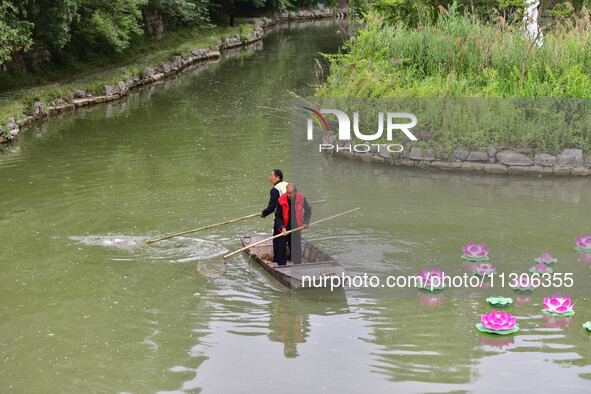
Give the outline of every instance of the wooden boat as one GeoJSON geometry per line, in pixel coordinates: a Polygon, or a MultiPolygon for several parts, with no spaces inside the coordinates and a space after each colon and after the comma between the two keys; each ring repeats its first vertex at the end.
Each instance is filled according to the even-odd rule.
{"type": "MultiPolygon", "coordinates": [[[[285,286],[293,290],[326,287],[330,289],[332,283],[332,286],[342,286],[343,277],[349,276],[344,267],[330,256],[306,240],[302,239],[302,264],[293,264],[290,262],[285,266],[278,266],[272,262],[273,250],[272,240],[263,243],[248,249],[246,251],[263,269],[285,286]],[[341,280],[332,279],[333,275],[337,277],[341,280]]],[[[249,236],[241,236],[241,241],[244,246],[269,238],[272,234],[260,234],[249,236]]]]}

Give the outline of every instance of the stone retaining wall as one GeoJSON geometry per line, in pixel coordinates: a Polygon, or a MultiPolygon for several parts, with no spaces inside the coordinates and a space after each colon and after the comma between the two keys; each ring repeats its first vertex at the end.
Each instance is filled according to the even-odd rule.
{"type": "Polygon", "coordinates": [[[331,144],[336,147],[324,153],[340,156],[350,159],[405,167],[414,167],[422,169],[430,169],[476,173],[518,175],[591,176],[591,156],[584,158],[582,149],[566,149],[556,156],[545,153],[528,154],[522,151],[509,149],[499,150],[492,146],[483,151],[470,151],[460,148],[455,148],[450,158],[445,149],[431,149],[425,150],[415,146],[408,146],[400,153],[393,153],[388,150],[388,145],[369,144],[353,146],[349,143],[335,145],[335,137],[331,135],[324,135],[323,144],[331,144]]]}
{"type": "MultiPolygon", "coordinates": [[[[130,76],[127,81],[119,81],[116,86],[104,86],[103,92],[99,94],[91,93],[80,90],[76,90],[71,98],[55,98],[46,109],[40,101],[35,103],[33,112],[20,119],[11,118],[7,125],[0,125],[0,143],[4,143],[15,139],[23,127],[36,121],[84,106],[116,100],[128,94],[130,90],[143,85],[150,84],[175,74],[192,64],[221,57],[220,51],[250,44],[259,41],[263,38],[265,28],[281,22],[333,17],[333,11],[329,9],[306,11],[281,14],[271,18],[255,19],[250,21],[254,26],[254,31],[246,37],[237,36],[218,43],[215,50],[207,48],[203,49],[196,48],[191,50],[183,56],[175,56],[172,63],[165,63],[158,67],[144,69],[142,75],[130,76]]],[[[348,10],[340,10],[336,12],[337,19],[346,16],[348,10]]]]}

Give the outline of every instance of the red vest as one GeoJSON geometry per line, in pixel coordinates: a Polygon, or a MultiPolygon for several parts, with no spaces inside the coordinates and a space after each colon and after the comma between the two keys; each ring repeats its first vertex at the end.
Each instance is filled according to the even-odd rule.
{"type": "MultiPolygon", "coordinates": [[[[298,192],[297,191],[295,201],[295,207],[296,215],[297,227],[301,227],[303,223],[303,218],[304,196],[302,193],[298,192]]],[[[289,217],[289,202],[286,192],[279,197],[278,203],[282,206],[283,222],[286,229],[290,218],[289,217]]]]}

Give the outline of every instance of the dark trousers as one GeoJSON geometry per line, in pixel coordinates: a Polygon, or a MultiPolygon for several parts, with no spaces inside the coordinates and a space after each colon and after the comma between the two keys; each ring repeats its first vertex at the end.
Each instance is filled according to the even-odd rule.
{"type": "MultiPolygon", "coordinates": [[[[287,247],[289,244],[290,252],[290,260],[295,264],[300,264],[302,260],[302,256],[301,235],[299,231],[297,231],[287,235],[273,239],[273,244],[274,256],[273,261],[277,263],[279,266],[286,265],[287,257],[287,247]]],[[[282,233],[275,225],[274,227],[273,236],[282,233]]]]}

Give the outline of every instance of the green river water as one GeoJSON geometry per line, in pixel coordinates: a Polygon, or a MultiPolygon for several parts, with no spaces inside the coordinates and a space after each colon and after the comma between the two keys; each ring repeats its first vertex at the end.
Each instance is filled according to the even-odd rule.
{"type": "Polygon", "coordinates": [[[334,53],[342,41],[336,24],[326,21],[285,26],[267,33],[261,44],[227,53],[219,62],[196,66],[169,80],[133,93],[124,100],[70,113],[32,127],[0,153],[0,227],[3,250],[0,259],[0,393],[33,393],[124,392],[133,393],[178,392],[230,393],[237,392],[514,392],[551,391],[588,392],[591,384],[591,341],[581,324],[590,319],[589,280],[590,256],[574,251],[574,237],[591,232],[588,211],[591,201],[591,188],[587,179],[500,177],[407,170],[309,154],[295,166],[291,158],[300,148],[291,144],[290,93],[313,96],[318,52],[334,53]],[[560,259],[555,271],[573,274],[579,290],[564,294],[576,296],[575,316],[564,318],[543,315],[542,300],[555,292],[543,289],[519,295],[506,286],[496,293],[516,299],[509,312],[517,317],[521,332],[508,336],[483,335],[474,328],[481,315],[493,310],[478,292],[402,292],[349,287],[339,294],[311,293],[298,296],[280,286],[241,253],[229,259],[226,274],[218,279],[203,279],[196,270],[198,261],[242,247],[237,236],[271,231],[271,218],[253,219],[148,245],[130,245],[119,241],[141,241],[259,212],[266,206],[270,186],[269,171],[279,167],[296,180],[310,200],[325,198],[330,202],[314,207],[313,221],[362,205],[362,211],[307,230],[304,236],[342,263],[351,275],[410,275],[435,266],[460,276],[474,267],[460,259],[462,244],[484,242],[491,248],[491,261],[500,271],[527,271],[544,251],[560,259]]]}

